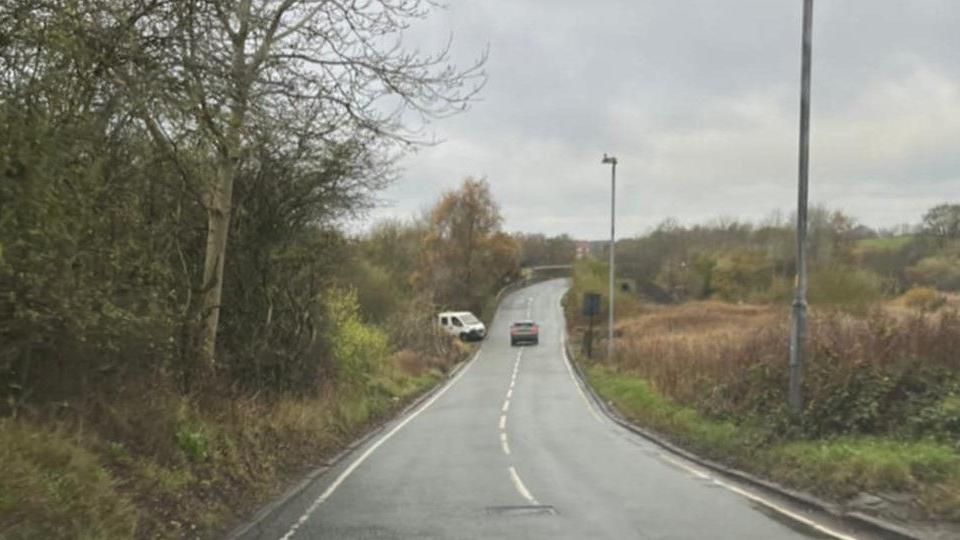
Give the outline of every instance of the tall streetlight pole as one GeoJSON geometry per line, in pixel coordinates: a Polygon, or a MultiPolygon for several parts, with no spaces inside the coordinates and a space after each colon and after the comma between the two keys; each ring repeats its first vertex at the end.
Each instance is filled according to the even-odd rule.
{"type": "Polygon", "coordinates": [[[614,310],[615,288],[615,189],[617,158],[604,154],[602,164],[611,164],[611,219],[609,253],[609,311],[608,334],[608,344],[607,357],[608,361],[612,361],[614,353],[614,310]]]}
{"type": "Polygon", "coordinates": [[[796,233],[797,249],[796,256],[797,272],[792,313],[793,324],[790,345],[788,403],[792,412],[799,414],[803,409],[802,383],[805,359],[806,320],[807,304],[806,298],[807,286],[806,253],[808,190],[811,75],[812,35],[813,0],[803,0],[801,90],[798,187],[797,229],[796,233]]]}

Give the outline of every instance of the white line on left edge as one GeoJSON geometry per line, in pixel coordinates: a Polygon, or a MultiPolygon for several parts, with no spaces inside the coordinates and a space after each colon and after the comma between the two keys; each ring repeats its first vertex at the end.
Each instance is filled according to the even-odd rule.
{"type": "Polygon", "coordinates": [[[352,472],[357,468],[375,451],[385,442],[412,420],[418,416],[443,395],[456,383],[481,356],[482,348],[466,366],[462,368],[460,372],[431,398],[379,439],[345,469],[307,509],[281,538],[281,540],[289,540],[303,524],[307,522],[312,514],[325,502],[352,472]]]}

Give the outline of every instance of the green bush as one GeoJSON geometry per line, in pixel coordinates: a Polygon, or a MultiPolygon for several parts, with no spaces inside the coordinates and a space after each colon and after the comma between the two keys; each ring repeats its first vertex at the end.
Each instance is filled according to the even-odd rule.
{"type": "Polygon", "coordinates": [[[389,316],[400,308],[400,304],[403,302],[404,284],[394,282],[390,273],[382,267],[370,261],[362,259],[350,267],[351,275],[347,278],[355,288],[361,312],[367,320],[378,323],[384,323],[389,316]]]}
{"type": "Polygon", "coordinates": [[[182,426],[176,433],[176,440],[179,447],[186,457],[192,461],[197,462],[206,460],[209,456],[208,441],[206,436],[203,430],[186,426],[182,426]]]}
{"type": "Polygon", "coordinates": [[[743,249],[725,253],[717,257],[716,265],[711,272],[711,285],[716,294],[721,298],[728,301],[744,301],[758,291],[765,291],[769,288],[774,275],[772,264],[763,252],[743,249]]]}
{"type": "Polygon", "coordinates": [[[328,315],[332,323],[331,348],[331,359],[336,377],[347,384],[363,384],[369,381],[379,370],[390,354],[387,334],[378,328],[363,323],[360,316],[356,292],[351,289],[332,289],[327,302],[328,315]]]}
{"type": "MultiPolygon", "coordinates": [[[[607,311],[609,307],[609,267],[607,263],[602,262],[591,259],[581,259],[574,265],[572,285],[566,301],[566,313],[569,320],[579,321],[585,320],[581,314],[584,293],[595,293],[601,295],[601,314],[594,320],[599,321],[605,320],[607,311]]],[[[615,293],[615,309],[617,318],[626,317],[637,314],[643,306],[635,294],[617,289],[615,293]]]]}
{"type": "Polygon", "coordinates": [[[936,402],[924,408],[910,418],[910,423],[913,431],[918,435],[926,435],[954,441],[960,440],[960,388],[936,402]]]}
{"type": "Polygon", "coordinates": [[[946,255],[928,257],[921,260],[916,264],[907,268],[905,272],[908,280],[912,283],[936,288],[940,290],[951,291],[960,290],[960,259],[946,255]]]}
{"type": "Polygon", "coordinates": [[[825,306],[839,309],[853,314],[865,314],[873,303],[881,298],[881,285],[879,277],[871,271],[842,265],[833,265],[813,271],[809,279],[809,300],[814,305],[825,306]]]}

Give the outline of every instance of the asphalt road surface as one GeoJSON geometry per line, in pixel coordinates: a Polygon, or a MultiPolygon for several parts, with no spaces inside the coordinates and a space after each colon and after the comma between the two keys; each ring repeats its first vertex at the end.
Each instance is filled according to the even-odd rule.
{"type": "Polygon", "coordinates": [[[559,303],[567,285],[564,280],[552,280],[520,290],[506,296],[477,355],[446,387],[416,410],[393,423],[330,470],[268,520],[246,534],[250,538],[308,538],[355,539],[406,538],[736,539],[847,538],[833,524],[821,525],[824,521],[711,475],[614,424],[595,409],[582,392],[563,354],[564,322],[559,303]],[[508,329],[513,320],[532,318],[542,327],[539,346],[510,347],[508,329]],[[809,521],[806,526],[789,517],[789,513],[809,521]]]}

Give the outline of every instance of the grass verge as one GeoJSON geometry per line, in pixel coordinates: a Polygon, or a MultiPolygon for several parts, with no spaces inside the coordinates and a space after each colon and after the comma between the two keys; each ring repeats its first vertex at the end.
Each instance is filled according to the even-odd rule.
{"type": "Polygon", "coordinates": [[[0,419],[0,539],[31,539],[213,538],[224,532],[358,436],[440,382],[455,358],[443,365],[407,354],[398,354],[363,384],[331,387],[310,397],[186,397],[159,385],[132,392],[125,398],[79,403],[60,411],[59,417],[39,414],[0,419]]]}
{"type": "Polygon", "coordinates": [[[707,418],[696,410],[672,402],[657,393],[643,378],[598,365],[587,365],[585,371],[589,383],[603,399],[610,402],[630,420],[658,432],[674,442],[700,455],[773,480],[794,488],[809,491],[841,503],[848,503],[864,493],[883,499],[903,502],[908,512],[887,505],[873,510],[897,518],[960,520],[960,452],[945,443],[932,441],[906,441],[880,437],[853,436],[819,440],[787,441],[761,428],[707,418]]]}

